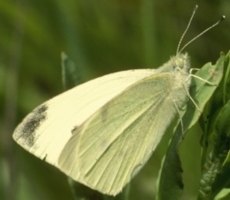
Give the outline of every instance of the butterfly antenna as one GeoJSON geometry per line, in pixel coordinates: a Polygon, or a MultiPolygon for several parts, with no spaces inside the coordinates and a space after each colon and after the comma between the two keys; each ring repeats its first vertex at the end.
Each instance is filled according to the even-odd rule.
{"type": "MultiPolygon", "coordinates": [[[[193,11],[187,26],[180,39],[177,47],[176,55],[180,52],[182,51],[178,49],[180,48],[180,47],[183,39],[189,28],[196,12],[198,8],[198,5],[195,5],[195,7],[193,11]]],[[[185,47],[181,48],[184,49],[184,48],[185,47]]]]}
{"type": "Polygon", "coordinates": [[[211,29],[213,28],[223,21],[226,17],[223,15],[220,20],[219,20],[211,26],[203,31],[188,42],[181,48],[181,51],[180,49],[178,53],[177,51],[177,54],[183,51],[185,48],[186,47],[195,40],[199,37],[206,33],[207,32],[211,29]]]}

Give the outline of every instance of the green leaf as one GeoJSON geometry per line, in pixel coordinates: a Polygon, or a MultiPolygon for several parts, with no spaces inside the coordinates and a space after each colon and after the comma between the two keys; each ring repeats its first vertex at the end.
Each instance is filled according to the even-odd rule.
{"type": "Polygon", "coordinates": [[[229,162],[226,166],[228,170],[227,172],[225,169],[225,176],[222,175],[218,175],[220,172],[228,155],[228,154],[230,147],[230,128],[229,124],[230,114],[230,100],[222,109],[219,114],[216,121],[215,125],[215,129],[211,135],[210,134],[211,138],[209,144],[209,150],[206,156],[206,162],[204,163],[203,172],[200,185],[200,196],[204,198],[210,199],[212,197],[210,196],[215,196],[220,190],[228,185],[230,180],[228,175],[226,177],[227,173],[229,175],[229,162]],[[215,178],[218,176],[218,180],[215,178]]]}
{"type": "Polygon", "coordinates": [[[202,175],[200,183],[199,195],[199,199],[212,199],[224,188],[228,188],[230,185],[230,180],[229,176],[230,166],[229,152],[230,148],[230,128],[229,124],[230,114],[230,100],[228,99],[229,95],[226,89],[226,85],[229,85],[229,72],[230,66],[229,61],[230,53],[226,57],[225,65],[226,64],[225,76],[221,85],[221,90],[217,93],[219,101],[215,101],[214,109],[210,109],[211,111],[210,113],[211,119],[209,119],[212,123],[209,122],[206,129],[207,130],[204,134],[204,138],[206,138],[203,154],[204,160],[203,164],[202,175]],[[218,110],[217,114],[211,115],[211,113],[216,113],[212,110],[218,110]]]}
{"type": "Polygon", "coordinates": [[[215,200],[222,200],[223,199],[224,200],[226,196],[227,197],[230,193],[230,189],[222,189],[214,199],[215,200]]]}
{"type": "Polygon", "coordinates": [[[78,85],[82,83],[83,83],[82,76],[81,77],[80,67],[76,65],[73,61],[69,59],[67,55],[66,55],[63,51],[61,55],[62,63],[62,77],[63,85],[66,90],[78,85]]]}

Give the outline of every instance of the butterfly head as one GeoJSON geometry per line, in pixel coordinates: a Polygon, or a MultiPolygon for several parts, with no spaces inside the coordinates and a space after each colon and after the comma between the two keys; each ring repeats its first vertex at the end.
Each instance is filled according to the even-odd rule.
{"type": "Polygon", "coordinates": [[[190,62],[189,57],[187,53],[183,53],[185,54],[179,54],[172,58],[171,58],[173,65],[174,70],[175,72],[179,71],[179,72],[183,71],[187,73],[188,71],[189,73],[190,66],[190,62]]]}

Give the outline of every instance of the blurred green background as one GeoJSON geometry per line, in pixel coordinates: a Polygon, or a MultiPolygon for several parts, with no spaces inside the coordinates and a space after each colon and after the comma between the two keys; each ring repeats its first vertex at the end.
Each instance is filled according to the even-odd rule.
{"type": "MultiPolygon", "coordinates": [[[[15,127],[25,115],[38,105],[63,91],[61,76],[61,52],[64,51],[76,64],[80,69],[84,81],[109,73],[127,69],[142,68],[155,68],[161,65],[176,53],[177,44],[188,22],[195,4],[198,3],[199,8],[194,20],[183,42],[187,41],[218,20],[223,13],[227,17],[224,22],[188,46],[185,51],[191,56],[192,67],[199,67],[207,62],[216,60],[219,56],[220,51],[228,52],[230,45],[229,29],[230,25],[230,1],[223,0],[185,1],[173,0],[169,1],[163,0],[114,0],[110,1],[102,0],[51,0],[47,1],[43,0],[1,0],[0,5],[0,199],[9,200],[51,200],[74,199],[66,177],[55,168],[27,153],[12,140],[12,134],[15,127]]],[[[155,184],[156,178],[161,162],[162,156],[166,150],[168,141],[165,137],[163,142],[153,156],[150,161],[132,182],[131,187],[131,199],[153,199],[156,188],[155,184]]],[[[197,189],[199,174],[199,164],[194,162],[194,158],[199,161],[199,129],[193,134],[187,134],[180,154],[186,158],[182,166],[189,168],[184,175],[185,182],[188,186],[185,190],[184,199],[192,199],[197,189]]]]}

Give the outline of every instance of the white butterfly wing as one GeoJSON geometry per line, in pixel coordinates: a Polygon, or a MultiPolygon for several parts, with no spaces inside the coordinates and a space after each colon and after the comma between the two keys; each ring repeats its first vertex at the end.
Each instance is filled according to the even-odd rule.
{"type": "Polygon", "coordinates": [[[21,124],[19,124],[14,133],[13,136],[17,143],[30,152],[40,158],[45,160],[53,165],[57,166],[58,159],[64,147],[72,135],[72,130],[76,129],[88,118],[110,100],[125,89],[139,80],[145,77],[155,73],[155,70],[130,70],[107,75],[87,82],[59,95],[39,106],[23,120],[21,124]]]}
{"type": "Polygon", "coordinates": [[[117,97],[115,97],[97,111],[80,126],[73,131],[73,135],[64,148],[59,159],[59,168],[74,179],[86,185],[103,193],[112,195],[116,195],[143,166],[150,156],[156,147],[169,124],[175,116],[177,112],[175,105],[175,99],[179,109],[185,102],[186,96],[182,88],[176,88],[181,94],[180,100],[174,98],[175,90],[171,74],[163,73],[146,78],[132,85],[124,91],[117,97]]]}

